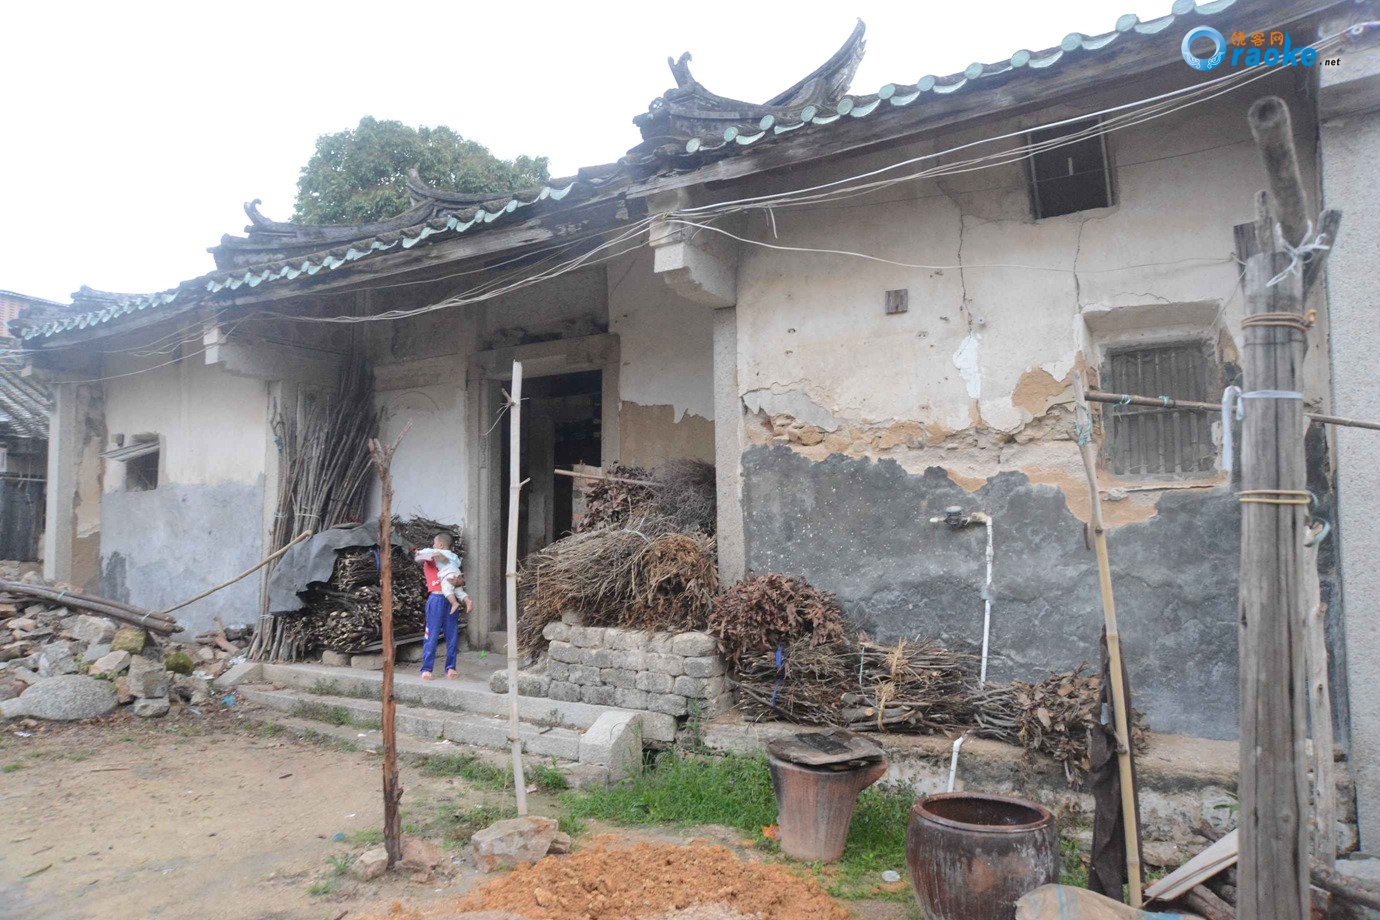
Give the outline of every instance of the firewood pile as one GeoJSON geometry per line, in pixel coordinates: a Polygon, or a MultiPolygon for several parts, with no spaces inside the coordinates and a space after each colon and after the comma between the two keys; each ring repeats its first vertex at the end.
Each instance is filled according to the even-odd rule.
{"type": "MultiPolygon", "coordinates": [[[[289,625],[292,638],[300,650],[323,649],[345,653],[368,651],[382,639],[382,592],[376,547],[354,547],[339,551],[330,582],[311,584],[303,595],[305,613],[294,617],[289,625]]],[[[461,553],[461,545],[457,529],[425,518],[394,519],[392,527],[408,548],[393,547],[393,610],[395,635],[401,637],[422,633],[425,628],[425,607],[428,594],[422,569],[413,559],[412,548],[429,546],[437,532],[448,531],[455,537],[454,552],[461,553]]]]}
{"type": "Polygon", "coordinates": [[[532,656],[546,649],[543,627],[569,613],[578,614],[585,624],[675,632],[704,629],[719,588],[714,534],[715,508],[714,467],[697,461],[673,460],[652,471],[637,467],[613,467],[605,472],[616,479],[595,480],[585,493],[586,511],[577,532],[526,557],[519,572],[520,613],[518,628],[518,648],[532,656]]]}
{"type": "Polygon", "coordinates": [[[732,667],[739,668],[748,657],[768,653],[795,639],[803,639],[814,645],[837,642],[845,637],[843,613],[833,593],[814,588],[802,578],[779,574],[766,574],[745,579],[734,585],[717,599],[709,624],[709,632],[718,639],[720,653],[732,667]]]}

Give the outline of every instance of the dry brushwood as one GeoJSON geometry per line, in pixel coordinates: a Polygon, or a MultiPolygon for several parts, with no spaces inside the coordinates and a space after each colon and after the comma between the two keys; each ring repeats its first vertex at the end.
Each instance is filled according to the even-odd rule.
{"type": "Polygon", "coordinates": [[[750,658],[739,671],[737,678],[741,710],[752,719],[784,718],[807,724],[837,725],[856,731],[931,733],[950,730],[968,724],[971,713],[970,695],[975,672],[973,656],[948,650],[934,643],[906,639],[889,646],[866,641],[848,640],[813,646],[808,639],[799,639],[782,649],[779,666],[776,652],[750,658]]]}
{"type": "Polygon", "coordinates": [[[537,654],[545,648],[542,628],[568,612],[579,614],[587,624],[672,631],[704,628],[718,586],[714,539],[705,535],[676,533],[665,519],[648,515],[629,522],[625,525],[576,534],[548,546],[524,560],[519,579],[522,609],[519,619],[519,646],[526,654],[537,654]]]}
{"type": "Polygon", "coordinates": [[[585,488],[585,512],[577,529],[581,533],[625,525],[631,520],[651,516],[664,520],[673,531],[714,536],[716,523],[716,488],[715,469],[711,464],[689,459],[667,460],[653,471],[640,467],[613,466],[606,471],[607,476],[653,484],[644,485],[607,479],[595,480],[585,488]]]}
{"type": "MultiPolygon", "coordinates": [[[[1089,732],[1103,730],[1100,724],[1100,675],[1086,674],[1081,666],[1075,670],[1053,674],[1037,683],[1015,682],[1005,685],[990,685],[975,693],[972,701],[979,734],[1046,754],[1061,765],[1070,783],[1079,785],[1090,767],[1089,732]]],[[[1146,724],[1142,714],[1132,709],[1131,733],[1134,750],[1143,751],[1146,746],[1146,724]]]]}
{"type": "MultiPolygon", "coordinates": [[[[585,533],[602,530],[612,526],[621,526],[630,518],[651,504],[653,491],[651,487],[608,479],[592,480],[585,490],[585,511],[576,532],[585,533]]],[[[652,478],[650,472],[642,467],[615,465],[604,470],[608,476],[631,480],[648,481],[652,478]]]]}
{"type": "Polygon", "coordinates": [[[801,578],[779,574],[768,574],[748,578],[732,586],[717,599],[709,618],[709,632],[717,638],[720,653],[735,670],[749,657],[771,652],[799,638],[807,638],[816,645],[843,640],[845,632],[842,612],[834,595],[811,586],[801,578]]]}
{"type": "Polygon", "coordinates": [[[414,547],[421,548],[430,547],[436,535],[443,532],[451,534],[453,541],[452,551],[463,557],[463,540],[460,528],[422,517],[416,517],[405,519],[395,515],[392,519],[393,536],[405,547],[414,547]]]}

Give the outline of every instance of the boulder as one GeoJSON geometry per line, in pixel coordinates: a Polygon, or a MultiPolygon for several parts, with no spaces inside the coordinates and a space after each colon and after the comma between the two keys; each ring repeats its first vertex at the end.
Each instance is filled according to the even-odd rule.
{"type": "Polygon", "coordinates": [[[429,877],[431,872],[441,864],[441,855],[437,846],[425,840],[405,834],[402,839],[402,857],[398,864],[400,870],[411,875],[429,877]]]}
{"type": "Polygon", "coordinates": [[[322,665],[334,667],[350,667],[350,654],[327,650],[322,652],[322,665]]]}
{"type": "Polygon", "coordinates": [[[357,879],[363,881],[368,881],[378,878],[386,872],[388,865],[388,857],[386,849],[381,846],[365,851],[350,867],[350,874],[357,879]]]}
{"type": "Polygon", "coordinates": [[[135,698],[134,694],[130,691],[128,678],[125,676],[120,676],[115,681],[115,690],[117,703],[123,705],[131,703],[135,698]]]}
{"type": "Polygon", "coordinates": [[[167,673],[160,662],[155,662],[139,656],[131,658],[128,675],[128,686],[131,693],[138,698],[164,698],[168,695],[169,682],[167,673]]]}
{"type": "Polygon", "coordinates": [[[123,651],[113,651],[92,662],[88,672],[93,676],[115,677],[121,673],[129,666],[131,659],[130,653],[123,651]]]}
{"type": "Polygon", "coordinates": [[[41,677],[48,678],[76,673],[78,669],[74,654],[72,643],[60,640],[49,644],[43,648],[40,654],[38,672],[41,677]]]}
{"type": "Polygon", "coordinates": [[[125,626],[118,630],[111,641],[112,650],[119,650],[126,651],[133,655],[137,655],[144,650],[147,639],[146,633],[142,629],[132,626],[125,626]]]}
{"type": "Polygon", "coordinates": [[[533,863],[546,856],[558,832],[557,821],[549,818],[529,816],[500,821],[473,835],[471,845],[475,865],[485,873],[513,867],[522,862],[533,863]]]}
{"type": "Polygon", "coordinates": [[[117,632],[117,625],[108,618],[85,615],[78,615],[71,631],[74,639],[92,644],[107,644],[112,642],[117,632]]]}
{"type": "Polygon", "coordinates": [[[135,715],[144,718],[160,718],[167,715],[170,710],[169,700],[165,698],[145,698],[134,701],[133,710],[135,715]]]}
{"type": "Polygon", "coordinates": [[[92,718],[109,712],[116,707],[115,691],[112,683],[87,676],[71,674],[41,680],[30,686],[17,698],[0,703],[0,709],[5,717],[25,716],[60,721],[71,721],[92,718]]]}

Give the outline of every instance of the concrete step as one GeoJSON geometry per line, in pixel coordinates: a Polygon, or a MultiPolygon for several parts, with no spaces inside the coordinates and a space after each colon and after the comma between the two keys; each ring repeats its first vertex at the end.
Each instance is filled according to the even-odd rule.
{"type": "MultiPolygon", "coordinates": [[[[245,675],[244,679],[255,683],[279,685],[315,693],[377,701],[381,698],[382,672],[307,664],[288,665],[264,663],[245,675]]],[[[441,678],[426,682],[413,673],[396,673],[394,679],[394,699],[401,704],[507,718],[508,696],[492,692],[486,682],[478,680],[448,680],[441,678]]],[[[665,744],[674,743],[676,735],[676,717],[662,713],[628,710],[588,703],[559,701],[541,697],[519,696],[519,718],[523,721],[589,730],[602,716],[636,714],[642,740],[665,744]]]]}

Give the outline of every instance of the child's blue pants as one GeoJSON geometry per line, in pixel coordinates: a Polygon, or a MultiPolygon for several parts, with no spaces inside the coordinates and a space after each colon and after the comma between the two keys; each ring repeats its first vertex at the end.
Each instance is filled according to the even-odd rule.
{"type": "Polygon", "coordinates": [[[444,629],[446,650],[445,667],[447,671],[455,669],[457,657],[459,624],[459,609],[454,613],[450,613],[450,602],[441,593],[433,593],[428,596],[425,612],[426,627],[421,668],[422,672],[434,672],[437,643],[444,629]]]}

